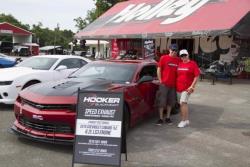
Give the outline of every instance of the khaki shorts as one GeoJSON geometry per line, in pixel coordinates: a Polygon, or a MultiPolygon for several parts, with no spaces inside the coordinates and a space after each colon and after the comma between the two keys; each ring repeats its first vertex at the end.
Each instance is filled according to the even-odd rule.
{"type": "Polygon", "coordinates": [[[177,99],[180,104],[183,103],[188,103],[188,102],[190,95],[187,91],[182,91],[184,92],[177,92],[177,99]]]}
{"type": "Polygon", "coordinates": [[[159,89],[156,95],[156,104],[158,107],[162,107],[164,108],[168,105],[173,107],[174,105],[175,107],[176,101],[176,92],[175,88],[170,88],[162,84],[159,87],[159,89]]]}

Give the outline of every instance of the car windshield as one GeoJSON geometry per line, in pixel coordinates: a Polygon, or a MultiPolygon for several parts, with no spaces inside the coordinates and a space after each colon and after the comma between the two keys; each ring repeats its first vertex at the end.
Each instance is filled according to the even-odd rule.
{"type": "Polygon", "coordinates": [[[70,77],[74,77],[79,78],[84,77],[91,78],[104,79],[113,81],[115,83],[120,83],[131,82],[132,78],[136,68],[136,66],[135,64],[131,64],[111,63],[89,63],[71,75],[70,77]]]}
{"type": "Polygon", "coordinates": [[[57,58],[43,57],[33,57],[29,58],[23,61],[16,66],[21,67],[29,67],[33,69],[44,70],[49,70],[58,59],[57,58]]]}
{"type": "Polygon", "coordinates": [[[0,58],[5,60],[14,61],[15,61],[15,58],[10,57],[1,53],[0,54],[0,58]]]}
{"type": "Polygon", "coordinates": [[[1,59],[2,58],[6,58],[7,56],[1,53],[0,54],[1,59]]]}

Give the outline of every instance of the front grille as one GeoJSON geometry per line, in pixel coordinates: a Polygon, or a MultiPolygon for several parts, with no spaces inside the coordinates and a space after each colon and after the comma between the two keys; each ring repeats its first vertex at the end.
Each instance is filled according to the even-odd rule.
{"type": "Polygon", "coordinates": [[[67,104],[40,104],[30,101],[26,99],[22,99],[22,103],[25,104],[27,104],[31,106],[40,110],[68,110],[75,111],[76,107],[75,109],[75,105],[67,104]]]}
{"type": "Polygon", "coordinates": [[[19,123],[24,126],[30,128],[34,130],[46,132],[61,133],[74,133],[74,130],[68,125],[56,124],[52,123],[38,122],[31,121],[22,117],[19,118],[19,123]]]}

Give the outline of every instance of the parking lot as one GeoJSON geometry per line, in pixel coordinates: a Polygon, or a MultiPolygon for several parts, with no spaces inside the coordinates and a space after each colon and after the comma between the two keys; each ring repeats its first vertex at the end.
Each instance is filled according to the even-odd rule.
{"type": "MultiPolygon", "coordinates": [[[[154,117],[142,123],[130,130],[127,136],[128,161],[124,161],[124,156],[122,156],[122,166],[129,167],[225,167],[246,167],[250,166],[250,89],[250,81],[242,80],[233,81],[233,85],[230,85],[226,82],[217,82],[212,86],[210,81],[206,81],[199,82],[195,94],[191,95],[190,106],[190,119],[191,123],[190,127],[180,129],[176,127],[179,120],[179,115],[173,116],[174,125],[155,126],[154,123],[158,117],[154,117]]],[[[9,106],[0,104],[0,167],[70,167],[72,164],[72,156],[73,150],[71,146],[66,146],[56,145],[34,142],[24,139],[18,139],[15,135],[11,134],[9,129],[14,119],[13,110],[13,106],[9,106]]],[[[75,167],[86,167],[91,165],[84,165],[76,164],[75,167]]]]}

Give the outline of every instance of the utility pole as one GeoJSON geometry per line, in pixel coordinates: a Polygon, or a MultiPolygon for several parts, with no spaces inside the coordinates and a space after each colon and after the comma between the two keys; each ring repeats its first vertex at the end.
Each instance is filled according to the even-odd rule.
{"type": "Polygon", "coordinates": [[[56,42],[57,38],[56,40],[57,36],[57,33],[59,29],[59,23],[57,23],[57,27],[55,29],[55,34],[54,43],[54,47],[53,54],[56,54],[56,47],[55,49],[56,42]]]}

